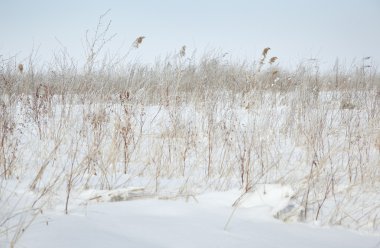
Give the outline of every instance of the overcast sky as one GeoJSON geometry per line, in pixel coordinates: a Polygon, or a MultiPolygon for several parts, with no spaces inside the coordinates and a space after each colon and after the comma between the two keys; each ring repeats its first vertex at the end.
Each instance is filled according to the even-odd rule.
{"type": "Polygon", "coordinates": [[[107,10],[111,9],[107,17],[112,23],[110,33],[118,33],[108,48],[115,51],[123,44],[127,44],[119,51],[126,52],[136,37],[142,35],[147,37],[141,47],[130,56],[137,56],[141,62],[152,62],[158,56],[163,57],[180,49],[185,44],[190,52],[196,49],[199,54],[214,49],[230,53],[233,57],[251,60],[259,58],[263,48],[268,46],[272,48],[271,55],[280,57],[279,63],[284,66],[290,65],[309,58],[318,58],[322,64],[333,63],[337,57],[350,63],[355,57],[358,61],[365,56],[372,56],[377,65],[380,61],[380,0],[261,0],[208,1],[204,0],[182,1],[167,0],[155,1],[151,0],[127,1],[110,0],[106,1],[91,1],[67,0],[63,1],[21,0],[0,0],[0,55],[7,56],[16,54],[21,59],[28,55],[33,47],[39,48],[39,59],[46,59],[61,47],[57,39],[67,48],[71,55],[79,59],[83,57],[83,44],[85,31],[96,27],[98,17],[107,10]]]}

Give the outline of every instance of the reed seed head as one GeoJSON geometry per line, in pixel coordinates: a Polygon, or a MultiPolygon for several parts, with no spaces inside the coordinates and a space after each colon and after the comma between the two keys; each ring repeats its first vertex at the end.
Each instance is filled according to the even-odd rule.
{"type": "Polygon", "coordinates": [[[20,63],[18,66],[18,70],[20,71],[21,74],[23,72],[24,68],[23,64],[20,63]]]}
{"type": "Polygon", "coordinates": [[[269,47],[265,47],[267,48],[264,48],[262,53],[263,57],[266,57],[267,54],[271,48],[269,47]]]}
{"type": "Polygon", "coordinates": [[[141,37],[137,37],[133,44],[134,47],[137,48],[139,47],[143,40],[144,38],[145,40],[145,36],[139,36],[141,37]]]}
{"type": "Polygon", "coordinates": [[[180,51],[180,56],[183,57],[186,55],[186,46],[185,45],[183,46],[182,47],[180,51]]]}
{"type": "Polygon", "coordinates": [[[279,58],[277,57],[274,57],[270,58],[270,59],[269,63],[272,64],[279,58]]]}

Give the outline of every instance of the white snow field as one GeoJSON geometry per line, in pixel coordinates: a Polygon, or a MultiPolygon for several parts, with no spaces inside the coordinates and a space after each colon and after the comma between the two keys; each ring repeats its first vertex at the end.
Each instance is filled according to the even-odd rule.
{"type": "Polygon", "coordinates": [[[0,97],[0,248],[115,247],[300,247],[374,248],[380,246],[380,88],[375,76],[358,69],[356,75],[323,77],[317,72],[301,68],[293,73],[279,72],[271,63],[266,70],[254,71],[209,60],[197,66],[190,64],[163,64],[153,68],[131,67],[128,75],[112,70],[89,76],[59,71],[28,75],[10,71],[9,81],[0,97]]]}
{"type": "Polygon", "coordinates": [[[239,191],[232,191],[204,194],[194,198],[171,200],[148,199],[117,202],[105,202],[78,207],[72,210],[68,216],[60,212],[47,213],[37,218],[18,243],[16,247],[35,248],[64,248],[89,247],[93,248],[114,247],[139,247],[143,248],[154,247],[172,248],[183,247],[236,247],[327,248],[366,248],[380,247],[380,237],[364,235],[340,228],[323,228],[305,224],[285,223],[273,218],[271,214],[275,208],[282,207],[288,198],[280,194],[269,185],[268,193],[270,197],[261,197],[256,194],[248,195],[243,208],[239,207],[233,212],[232,204],[239,196],[239,191]]]}

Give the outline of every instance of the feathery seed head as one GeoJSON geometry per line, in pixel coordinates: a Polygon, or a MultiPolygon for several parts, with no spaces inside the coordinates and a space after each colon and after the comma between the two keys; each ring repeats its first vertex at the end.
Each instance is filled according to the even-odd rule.
{"type": "Polygon", "coordinates": [[[141,37],[137,37],[133,44],[134,47],[137,48],[139,47],[143,40],[144,38],[145,40],[145,36],[139,36],[141,37]]]}
{"type": "Polygon", "coordinates": [[[279,58],[277,57],[274,57],[270,58],[270,59],[269,63],[272,64],[279,58]]]}
{"type": "Polygon", "coordinates": [[[180,51],[180,56],[183,57],[186,55],[186,46],[185,45],[183,46],[182,47],[180,51]]]}
{"type": "Polygon", "coordinates": [[[19,69],[20,73],[22,73],[24,68],[23,66],[24,65],[20,63],[18,66],[18,71],[19,69]]]}
{"type": "Polygon", "coordinates": [[[267,48],[264,48],[262,53],[263,57],[266,57],[267,54],[271,48],[269,47],[265,47],[267,48]]]}

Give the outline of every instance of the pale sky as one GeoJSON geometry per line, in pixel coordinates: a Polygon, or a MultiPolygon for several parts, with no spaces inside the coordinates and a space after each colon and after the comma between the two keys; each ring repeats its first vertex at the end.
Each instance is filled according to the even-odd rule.
{"type": "Polygon", "coordinates": [[[372,56],[377,65],[380,61],[380,0],[254,0],[214,1],[198,0],[188,1],[160,0],[121,1],[114,0],[106,1],[88,0],[84,1],[72,0],[59,1],[25,0],[0,0],[0,54],[6,57],[17,54],[17,58],[24,59],[34,47],[39,48],[38,59],[46,60],[61,47],[57,39],[65,46],[73,57],[80,59],[84,58],[83,49],[84,34],[86,30],[95,28],[100,15],[110,9],[107,19],[113,21],[110,32],[118,34],[109,45],[108,49],[116,51],[122,44],[126,44],[120,51],[125,53],[136,37],[142,35],[147,37],[141,47],[130,55],[142,62],[153,62],[155,58],[176,52],[185,44],[191,53],[196,49],[198,54],[212,49],[228,53],[235,58],[254,60],[259,58],[263,47],[272,47],[270,55],[279,57],[279,65],[286,66],[297,63],[304,59],[315,58],[319,59],[321,64],[333,64],[337,58],[350,64],[353,59],[359,60],[365,56],[372,56]]]}

